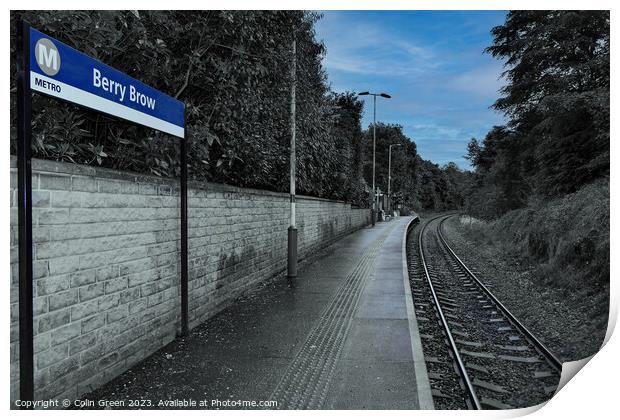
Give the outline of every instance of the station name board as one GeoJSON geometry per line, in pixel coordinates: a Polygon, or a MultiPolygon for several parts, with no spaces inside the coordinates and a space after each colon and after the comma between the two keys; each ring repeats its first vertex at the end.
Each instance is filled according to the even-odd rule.
{"type": "Polygon", "coordinates": [[[157,90],[32,28],[30,28],[30,84],[32,90],[74,103],[180,137],[184,137],[184,103],[157,90]]]}

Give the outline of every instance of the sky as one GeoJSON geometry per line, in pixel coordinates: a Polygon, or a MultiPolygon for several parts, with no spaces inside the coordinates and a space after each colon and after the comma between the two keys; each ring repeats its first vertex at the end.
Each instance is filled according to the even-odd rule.
{"type": "MultiPolygon", "coordinates": [[[[441,165],[453,161],[462,169],[472,169],[465,157],[467,144],[473,136],[482,140],[492,126],[504,123],[504,116],[489,108],[499,96],[498,91],[504,83],[501,77],[503,63],[482,51],[492,43],[491,28],[503,23],[507,12],[501,11],[323,11],[323,18],[316,24],[316,37],[325,43],[327,52],[323,62],[332,90],[336,92],[353,91],[385,92],[392,95],[392,99],[377,98],[377,121],[402,125],[406,135],[417,144],[418,152],[423,158],[441,165]]],[[[362,124],[365,129],[373,120],[372,96],[365,96],[366,105],[362,124]]]]}

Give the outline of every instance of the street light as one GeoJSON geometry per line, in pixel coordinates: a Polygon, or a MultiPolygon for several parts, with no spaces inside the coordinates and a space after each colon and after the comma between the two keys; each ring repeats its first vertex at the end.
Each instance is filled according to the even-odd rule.
{"type": "Polygon", "coordinates": [[[375,224],[376,214],[376,199],[377,201],[375,186],[375,161],[376,139],[376,101],[377,95],[387,99],[391,98],[391,96],[385,93],[371,93],[367,91],[358,93],[358,96],[362,96],[373,95],[373,156],[372,179],[372,208],[371,212],[372,226],[376,225],[375,224]]]}
{"type": "Polygon", "coordinates": [[[391,217],[392,211],[391,190],[391,153],[392,147],[399,147],[403,145],[401,144],[392,144],[389,146],[388,173],[388,211],[391,217]]]}
{"type": "Polygon", "coordinates": [[[290,98],[290,130],[291,134],[290,147],[290,164],[289,168],[290,194],[290,225],[288,229],[287,242],[287,276],[290,281],[297,277],[297,240],[298,238],[296,224],[296,206],[295,202],[296,192],[296,89],[297,81],[296,72],[297,68],[296,49],[296,40],[293,36],[292,47],[291,83],[290,98]]]}

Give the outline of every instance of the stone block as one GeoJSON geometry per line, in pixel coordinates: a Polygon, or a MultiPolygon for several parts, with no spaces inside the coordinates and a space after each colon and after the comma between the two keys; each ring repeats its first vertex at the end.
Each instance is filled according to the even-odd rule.
{"type": "Polygon", "coordinates": [[[37,369],[43,369],[53,364],[61,361],[68,356],[68,344],[61,344],[61,345],[53,347],[49,349],[35,355],[35,362],[37,369]]]}
{"type": "Polygon", "coordinates": [[[81,331],[83,335],[89,332],[99,328],[105,325],[105,313],[99,313],[89,317],[82,320],[81,323],[82,330],[81,331]]]}
{"type": "Polygon", "coordinates": [[[39,189],[44,190],[58,190],[71,191],[71,177],[67,175],[49,174],[40,174],[39,189]]]}
{"type": "Polygon", "coordinates": [[[97,340],[97,336],[96,332],[91,332],[80,336],[69,342],[69,354],[72,355],[82,352],[86,349],[91,347],[96,344],[97,340]]]}
{"type": "Polygon", "coordinates": [[[71,320],[74,321],[84,318],[97,312],[98,308],[98,300],[91,300],[86,302],[85,302],[74,305],[71,309],[71,320]]]}
{"type": "Polygon", "coordinates": [[[105,290],[104,287],[104,283],[97,283],[84,286],[79,288],[79,298],[80,302],[84,302],[101,296],[103,295],[105,290]]]}
{"type": "Polygon", "coordinates": [[[50,207],[50,191],[45,191],[33,190],[32,193],[32,206],[35,207],[50,207]]]}
{"type": "Polygon", "coordinates": [[[51,345],[54,346],[67,342],[81,334],[81,322],[74,322],[74,323],[63,326],[51,332],[51,345]]]}
{"type": "Polygon", "coordinates": [[[67,307],[73,305],[78,302],[78,289],[70,289],[65,291],[53,294],[48,296],[49,302],[49,308],[50,312],[67,307]]]}
{"type": "Polygon", "coordinates": [[[38,324],[38,332],[41,333],[54,329],[69,323],[70,319],[70,308],[67,308],[45,314],[37,318],[38,324]]]}

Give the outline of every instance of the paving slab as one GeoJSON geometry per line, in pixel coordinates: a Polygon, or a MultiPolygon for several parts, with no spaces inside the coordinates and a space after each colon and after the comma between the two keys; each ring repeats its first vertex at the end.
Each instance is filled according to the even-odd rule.
{"type": "Polygon", "coordinates": [[[415,376],[410,374],[411,364],[407,362],[345,360],[340,364],[337,375],[341,380],[333,386],[332,391],[324,408],[329,409],[364,409],[385,410],[403,408],[403,402],[417,400],[415,392],[416,388],[415,376]]]}

